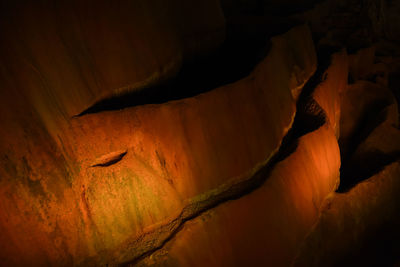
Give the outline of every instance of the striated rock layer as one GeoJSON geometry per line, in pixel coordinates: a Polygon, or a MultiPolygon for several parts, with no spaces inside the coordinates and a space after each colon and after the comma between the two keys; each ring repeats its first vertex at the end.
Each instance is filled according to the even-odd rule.
{"type": "Polygon", "coordinates": [[[267,181],[261,187],[250,194],[239,199],[227,202],[185,224],[182,230],[158,252],[141,262],[142,266],[165,264],[169,266],[219,266],[223,265],[232,266],[252,265],[257,266],[288,266],[294,257],[304,237],[315,222],[319,213],[319,208],[326,195],[335,190],[338,184],[340,162],[339,149],[334,133],[327,123],[320,128],[300,138],[296,150],[287,158],[275,165],[270,174],[262,171],[258,175],[268,175],[267,181]]]}
{"type": "MultiPolygon", "coordinates": [[[[89,103],[91,98],[82,98],[84,102],[76,102],[64,93],[77,90],[83,95],[89,93],[65,73],[68,84],[57,78],[62,68],[48,62],[40,63],[41,80],[15,69],[14,61],[8,60],[1,70],[3,87],[1,112],[0,173],[0,231],[3,248],[0,252],[1,261],[7,265],[83,265],[127,262],[158,248],[188,219],[224,200],[240,195],[250,187],[253,174],[277,152],[284,137],[292,125],[296,110],[296,101],[303,86],[316,69],[316,58],[310,33],[306,26],[300,26],[281,36],[272,39],[272,46],[268,55],[245,79],[195,97],[161,104],[133,107],[118,111],[102,112],[73,118],[69,117],[89,103]],[[10,90],[14,85],[18,88],[29,88],[17,92],[10,90]],[[64,113],[62,121],[58,116],[58,112],[64,113]],[[29,94],[37,89],[37,94],[29,94]]],[[[51,31],[43,30],[52,38],[58,38],[50,24],[51,31]]],[[[24,48],[16,46],[15,51],[22,53],[24,48]]],[[[121,62],[116,59],[118,63],[106,62],[109,67],[121,62]]],[[[47,46],[38,40],[40,49],[47,46]]],[[[58,56],[62,52],[52,51],[58,56]]],[[[120,88],[113,85],[106,88],[120,88]]]]}
{"type": "Polygon", "coordinates": [[[312,92],[310,98],[302,97],[303,103],[298,103],[302,108],[293,129],[294,132],[310,131],[294,142],[295,147],[279,151],[280,158],[274,165],[261,168],[253,177],[265,181],[258,189],[240,198],[224,203],[192,220],[188,221],[176,235],[159,250],[132,265],[151,266],[165,265],[170,266],[219,266],[223,265],[232,266],[252,265],[257,266],[287,266],[291,264],[309,231],[319,218],[320,206],[328,195],[337,189],[339,182],[340,154],[336,134],[339,130],[340,95],[345,88],[348,73],[347,68],[347,54],[343,51],[333,55],[331,64],[322,75],[323,82],[312,92]],[[309,121],[302,121],[306,116],[309,121]]]}

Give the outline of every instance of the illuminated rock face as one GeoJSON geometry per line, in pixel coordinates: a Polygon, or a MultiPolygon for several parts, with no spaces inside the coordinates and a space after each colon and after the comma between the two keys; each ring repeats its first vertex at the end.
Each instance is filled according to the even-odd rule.
{"type": "Polygon", "coordinates": [[[223,265],[232,266],[242,266],[247,264],[255,266],[289,266],[295,255],[303,239],[318,217],[320,205],[326,195],[335,190],[339,179],[340,158],[338,145],[333,130],[325,123],[321,128],[300,138],[295,151],[284,160],[276,164],[271,172],[261,172],[257,175],[268,175],[264,184],[253,192],[239,199],[224,203],[185,224],[182,230],[158,252],[143,260],[142,265],[156,265],[163,264],[181,266],[219,266],[223,265]]]}
{"type": "Polygon", "coordinates": [[[319,84],[305,103],[300,103],[300,115],[296,118],[292,131],[309,131],[297,139],[289,141],[291,147],[278,151],[279,155],[288,155],[268,166],[264,166],[254,177],[261,177],[262,184],[252,192],[241,197],[222,204],[213,209],[186,223],[180,231],[157,252],[135,263],[141,265],[202,266],[206,265],[215,266],[241,266],[245,265],[262,266],[289,266],[298,252],[307,234],[318,219],[321,205],[327,196],[336,190],[339,184],[340,154],[336,134],[339,130],[340,94],[345,90],[348,72],[347,67],[347,56],[345,52],[333,54],[331,64],[322,76],[323,82],[319,84]],[[305,116],[313,121],[311,128],[309,121],[302,121],[305,116]]]}
{"type": "MultiPolygon", "coordinates": [[[[337,244],[345,235],[343,227],[364,238],[370,223],[383,224],[372,216],[390,202],[398,203],[398,165],[394,163],[344,195],[334,193],[339,184],[341,155],[345,155],[345,166],[361,166],[371,154],[388,155],[379,167],[394,162],[399,152],[397,105],[389,91],[383,89],[388,85],[387,65],[375,62],[374,49],[370,48],[350,56],[343,50],[332,55],[329,65],[315,74],[317,62],[310,31],[307,26],[298,26],[283,34],[272,38],[268,53],[247,77],[198,95],[161,104],[130,106],[119,109],[89,113],[83,112],[103,99],[122,97],[133,91],[151,92],[151,87],[175,76],[184,62],[209,53],[221,44],[225,36],[225,21],[218,1],[168,1],[149,0],[124,2],[112,5],[101,1],[80,3],[1,4],[0,28],[4,40],[0,44],[0,227],[0,260],[3,265],[69,265],[94,266],[112,264],[191,266],[252,265],[286,266],[291,264],[308,265],[333,262],[331,251],[349,250],[357,241],[350,238],[342,247],[337,244]],[[356,147],[351,139],[370,106],[385,103],[356,147]],[[346,86],[349,72],[354,84],[346,86]],[[378,201],[369,201],[370,194],[377,195],[378,201]],[[373,79],[381,72],[375,83],[359,79],[373,79]],[[325,229],[337,234],[332,239],[325,229]],[[326,238],[334,241],[318,245],[326,238]]],[[[390,219],[398,207],[394,204],[382,210],[382,218],[390,219]]]]}
{"type": "MultiPolygon", "coordinates": [[[[302,87],[316,69],[316,58],[310,34],[306,27],[299,27],[273,40],[270,52],[248,77],[235,83],[192,98],[156,105],[144,106],[71,118],[71,116],[91,101],[72,103],[74,98],[64,94],[77,89],[83,96],[87,92],[77,86],[61,83],[54,74],[59,75],[59,70],[48,64],[49,57],[37,55],[42,61],[40,72],[50,91],[43,91],[43,83],[27,83],[28,88],[21,91],[20,100],[14,107],[23,110],[25,114],[11,113],[6,102],[2,120],[2,174],[1,189],[2,206],[1,233],[8,247],[1,251],[5,264],[98,264],[127,262],[159,246],[185,220],[227,198],[233,197],[251,185],[252,175],[276,153],[295,116],[297,99],[302,87]],[[58,113],[65,115],[61,120],[58,113]],[[55,113],[47,113],[50,108],[55,113]],[[61,88],[74,88],[69,91],[61,88]]],[[[10,100],[19,93],[3,90],[4,99],[10,100]]],[[[7,89],[14,83],[3,72],[3,79],[7,89]]],[[[66,73],[67,82],[74,83],[74,79],[66,73]]],[[[44,49],[42,41],[38,40],[37,48],[44,49]]],[[[57,51],[52,51],[58,56],[64,52],[57,51]]],[[[44,34],[53,35],[44,28],[44,34]]],[[[15,72],[23,77],[28,74],[15,72]]],[[[16,46],[16,52],[24,51],[16,46]]],[[[110,88],[120,88],[113,84],[110,88]]]]}

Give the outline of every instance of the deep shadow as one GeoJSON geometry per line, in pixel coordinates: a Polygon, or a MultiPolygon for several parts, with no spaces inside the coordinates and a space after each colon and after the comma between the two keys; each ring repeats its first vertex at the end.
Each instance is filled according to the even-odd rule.
{"type": "Polygon", "coordinates": [[[264,27],[259,27],[254,31],[245,35],[242,33],[252,24],[240,23],[227,24],[227,38],[220,48],[208,55],[185,63],[176,77],[169,80],[162,84],[135,91],[101,100],[76,116],[82,116],[87,114],[113,110],[118,110],[130,107],[148,104],[159,104],[171,101],[195,96],[199,94],[207,92],[221,86],[235,82],[249,75],[257,64],[266,56],[270,48],[270,44],[269,40],[272,36],[284,33],[294,26],[295,22],[287,20],[283,20],[264,27]]]}
{"type": "Polygon", "coordinates": [[[371,229],[363,240],[361,247],[348,251],[347,255],[343,258],[338,260],[333,266],[358,266],[389,267],[396,266],[400,260],[400,234],[399,227],[400,219],[398,215],[395,220],[387,221],[381,226],[373,227],[376,229],[371,229]]]}
{"type": "MultiPolygon", "coordinates": [[[[400,103],[400,72],[393,72],[395,73],[390,73],[388,79],[388,86],[394,95],[396,99],[397,103],[400,103]]],[[[400,105],[398,105],[398,111],[400,115],[400,106],[400,105]]],[[[400,122],[400,116],[399,117],[399,124],[400,122]]]]}
{"type": "Polygon", "coordinates": [[[340,192],[345,192],[349,190],[358,183],[369,178],[380,171],[385,166],[396,160],[398,157],[397,153],[385,154],[379,151],[372,152],[362,155],[362,158],[353,158],[358,147],[371,133],[375,129],[386,119],[386,112],[384,112],[384,108],[390,104],[387,100],[383,100],[373,103],[370,107],[366,108],[366,113],[362,115],[362,119],[357,126],[353,134],[347,142],[345,148],[340,141],[341,159],[342,163],[340,168],[341,178],[340,185],[337,191],[340,192]]]}
{"type": "Polygon", "coordinates": [[[391,153],[384,153],[380,151],[376,151],[363,154],[362,157],[346,161],[342,163],[341,170],[341,181],[337,192],[347,192],[356,185],[361,182],[369,178],[383,170],[385,166],[386,166],[400,159],[400,151],[391,153]]]}

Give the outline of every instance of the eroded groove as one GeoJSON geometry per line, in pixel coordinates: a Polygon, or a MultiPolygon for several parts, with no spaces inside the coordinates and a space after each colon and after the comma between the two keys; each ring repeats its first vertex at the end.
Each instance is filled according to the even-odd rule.
{"type": "MultiPolygon", "coordinates": [[[[221,186],[194,199],[184,208],[179,217],[167,224],[162,226],[150,233],[145,234],[129,244],[130,248],[126,255],[134,255],[133,259],[127,260],[124,265],[133,265],[137,264],[143,259],[149,256],[160,249],[180,231],[186,222],[217,206],[226,202],[244,197],[263,185],[270,175],[276,164],[289,156],[295,151],[300,137],[321,127],[325,122],[326,115],[320,106],[311,97],[316,82],[321,80],[324,69],[318,72],[307,83],[305,87],[307,89],[302,91],[297,106],[297,111],[292,126],[283,139],[278,151],[264,164],[258,166],[250,172],[221,186]],[[146,244],[144,248],[141,244],[146,244]],[[163,236],[162,240],[158,237],[163,236]]],[[[323,64],[326,68],[330,64],[323,64]]]]}

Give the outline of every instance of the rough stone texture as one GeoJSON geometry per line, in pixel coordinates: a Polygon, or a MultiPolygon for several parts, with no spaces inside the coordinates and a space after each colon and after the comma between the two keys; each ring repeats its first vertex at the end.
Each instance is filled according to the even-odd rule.
{"type": "Polygon", "coordinates": [[[246,265],[255,266],[289,266],[301,242],[318,217],[319,208],[326,195],[335,190],[339,180],[340,158],[338,144],[332,129],[328,124],[324,124],[321,128],[300,138],[296,150],[284,160],[280,162],[275,166],[270,174],[263,173],[259,175],[268,175],[266,182],[258,189],[242,198],[224,203],[212,210],[186,223],[181,231],[158,252],[142,261],[140,265],[192,266],[242,266],[246,265]]]}
{"type": "MultiPolygon", "coordinates": [[[[340,194],[336,193],[331,195],[325,202],[318,222],[308,236],[295,262],[294,266],[333,266],[336,264],[343,264],[342,260],[347,256],[350,261],[345,261],[349,264],[379,264],[379,262],[368,262],[368,254],[364,255],[365,262],[352,262],[350,252],[355,251],[364,245],[364,242],[369,242],[367,238],[381,227],[385,227],[389,221],[399,221],[400,185],[400,166],[399,161],[385,167],[385,168],[374,176],[352,188],[349,192],[340,194]]],[[[380,264],[384,264],[387,258],[381,259],[380,264]]]]}
{"type": "MultiPolygon", "coordinates": [[[[1,113],[0,172],[2,178],[0,182],[0,223],[1,243],[6,244],[0,252],[1,261],[7,265],[92,265],[126,262],[159,246],[185,220],[220,201],[218,195],[230,194],[232,186],[249,179],[278,149],[294,118],[296,100],[301,88],[316,69],[316,58],[310,33],[306,26],[300,26],[279,37],[273,38],[270,53],[254,70],[250,76],[235,83],[192,98],[155,105],[142,106],[69,118],[81,104],[77,102],[69,111],[55,100],[53,109],[64,113],[67,124],[51,119],[55,114],[48,114],[48,101],[65,97],[46,79],[33,83],[29,81],[36,78],[15,69],[14,61],[6,61],[1,70],[3,83],[1,113]],[[29,92],[32,88],[41,93],[25,96],[20,92],[29,92]],[[13,86],[20,88],[31,88],[18,92],[11,90],[13,86]],[[92,167],[100,162],[104,166],[92,167]]],[[[42,63],[49,69],[39,71],[45,77],[53,72],[60,76],[59,68],[42,63]]],[[[74,84],[59,82],[57,86],[67,92],[74,84]]]]}
{"type": "MultiPolygon", "coordinates": [[[[224,203],[194,219],[188,221],[178,233],[159,250],[135,264],[146,266],[156,266],[160,265],[173,266],[219,266],[223,265],[232,266],[286,266],[290,265],[306,235],[318,219],[320,206],[327,195],[336,190],[339,182],[340,154],[336,134],[339,130],[338,125],[340,113],[340,94],[346,86],[348,73],[346,52],[333,54],[331,64],[323,74],[323,80],[312,93],[310,103],[314,103],[311,108],[306,108],[305,112],[313,116],[314,123],[318,124],[319,120],[323,121],[322,125],[315,130],[301,137],[295,141],[296,147],[288,156],[269,169],[265,167],[254,176],[261,176],[266,180],[258,189],[238,199],[224,203]]],[[[295,123],[295,127],[303,128],[305,125],[295,123]]],[[[286,153],[282,151],[277,153],[286,153]]]]}

